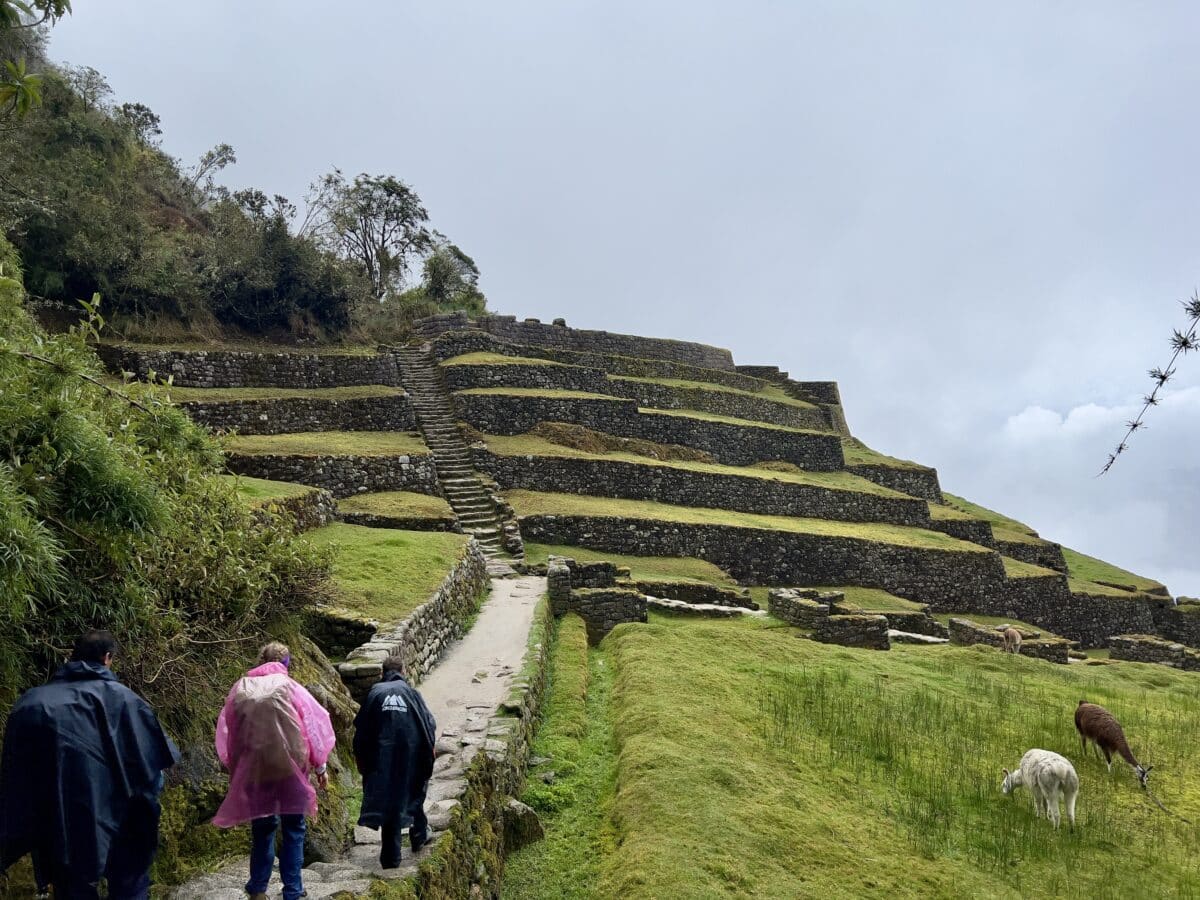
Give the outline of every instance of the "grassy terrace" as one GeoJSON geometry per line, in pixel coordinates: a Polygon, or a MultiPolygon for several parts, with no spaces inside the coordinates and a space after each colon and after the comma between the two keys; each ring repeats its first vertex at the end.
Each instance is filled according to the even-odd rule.
{"type": "Polygon", "coordinates": [[[507,492],[506,497],[519,515],[577,515],[671,522],[683,524],[728,526],[790,533],[849,538],[927,549],[985,553],[993,552],[975,544],[964,542],[942,533],[918,528],[878,523],[854,523],[805,518],[771,516],[695,507],[686,507],[650,502],[518,490],[507,492]]]}
{"type": "Polygon", "coordinates": [[[308,432],[273,435],[235,435],[224,439],[222,443],[227,452],[245,455],[342,456],[374,456],[427,455],[429,451],[420,436],[405,432],[308,432]]]}
{"type": "MultiPolygon", "coordinates": [[[[881,589],[855,586],[816,586],[815,590],[842,592],[845,597],[845,605],[857,607],[861,612],[915,612],[924,608],[922,604],[893,595],[881,589]]],[[[769,587],[750,587],[750,595],[765,610],[768,606],[769,587]]]]}
{"type": "Polygon", "coordinates": [[[792,397],[775,385],[765,387],[762,391],[748,391],[721,384],[680,379],[662,378],[643,378],[609,375],[609,380],[637,382],[691,390],[703,390],[768,400],[786,405],[812,409],[816,405],[792,397]]]}
{"type": "Polygon", "coordinates": [[[233,475],[221,475],[220,477],[236,484],[239,497],[253,505],[259,505],[273,501],[286,499],[307,494],[316,489],[306,485],[233,475]]]}
{"type": "Polygon", "coordinates": [[[164,387],[173,401],[181,403],[200,401],[211,402],[288,399],[335,400],[347,400],[374,397],[405,396],[405,392],[400,388],[381,385],[363,385],[328,388],[290,388],[268,387],[212,388],[180,387],[176,386],[164,387]]]}
{"type": "Polygon", "coordinates": [[[582,563],[607,561],[619,566],[628,566],[634,579],[700,582],[725,587],[737,587],[734,579],[716,565],[699,559],[675,557],[643,557],[596,551],[578,547],[525,543],[525,560],[531,564],[546,564],[550,555],[572,558],[582,563]]]}
{"type": "Polygon", "coordinates": [[[742,419],[695,410],[663,410],[641,407],[638,411],[643,414],[669,416],[695,419],[744,427],[764,428],[798,434],[810,434],[828,437],[830,433],[808,429],[801,429],[753,420],[742,419]]]}
{"type": "Polygon", "coordinates": [[[401,518],[428,518],[432,519],[453,518],[454,514],[447,501],[440,497],[409,491],[389,491],[361,494],[338,501],[339,510],[346,513],[360,513],[401,518]]]}
{"type": "Polygon", "coordinates": [[[1002,556],[1006,577],[1016,579],[1052,576],[1061,576],[1061,573],[1056,571],[1018,560],[1006,556],[1002,556]]]}
{"type": "Polygon", "coordinates": [[[1192,897],[1200,893],[1200,861],[1194,853],[1196,829],[1150,805],[1125,766],[1108,773],[1094,755],[1080,756],[1071,713],[1083,695],[1113,710],[1161,777],[1157,790],[1175,812],[1195,822],[1200,813],[1200,773],[1193,764],[1195,727],[1200,718],[1200,685],[1194,675],[1148,665],[1058,666],[983,649],[898,647],[885,654],[795,640],[790,629],[772,629],[752,621],[711,622],[653,619],[648,626],[620,626],[600,649],[614,671],[610,718],[615,730],[616,785],[598,781],[581,804],[607,813],[603,822],[577,831],[550,818],[551,841],[578,839],[574,856],[599,872],[587,893],[556,893],[557,884],[511,894],[522,900],[560,896],[610,898],[820,897],[824,898],[1031,897],[1192,897]],[[1081,779],[1077,828],[1057,831],[1033,814],[1027,788],[1008,798],[1000,794],[1000,767],[1014,768],[1024,750],[1036,745],[1073,758],[1081,779]],[[613,839],[596,841],[606,827],[616,830],[613,839]]]}
{"type": "Polygon", "coordinates": [[[923,470],[928,468],[917,463],[888,456],[871,449],[856,438],[848,437],[842,437],[842,444],[846,465],[876,465],[894,468],[923,470]]]}
{"type": "Polygon", "coordinates": [[[627,452],[617,451],[602,453],[583,451],[557,444],[536,435],[525,434],[513,436],[486,435],[486,441],[490,450],[498,455],[552,457],[625,462],[716,475],[751,477],[769,481],[856,492],[900,499],[909,499],[906,495],[874,483],[846,471],[813,472],[797,469],[785,471],[751,466],[746,467],[678,460],[661,461],[627,452]]]}
{"type": "Polygon", "coordinates": [[[1037,532],[1023,523],[1011,518],[952,494],[942,492],[943,501],[951,508],[958,510],[971,518],[982,519],[992,524],[994,528],[998,528],[1008,532],[1018,532],[1037,538],[1037,532]]]}
{"type": "Polygon", "coordinates": [[[307,539],[318,545],[334,548],[333,578],[338,590],[338,603],[347,609],[383,622],[398,622],[428,599],[464,553],[470,537],[454,533],[406,531],[334,524],[311,533],[307,539]]]}
{"type": "MultiPolygon", "coordinates": [[[[1164,588],[1159,582],[1139,576],[1113,565],[1067,548],[1063,546],[1063,552],[1071,578],[1081,582],[1091,582],[1098,588],[1104,589],[1106,585],[1094,583],[1105,582],[1111,585],[1123,585],[1136,592],[1158,590],[1164,588]]],[[[1116,593],[1122,593],[1118,587],[1116,593]]],[[[1109,586],[1109,591],[1115,590],[1109,586]]]]}
{"type": "Polygon", "coordinates": [[[503,354],[487,352],[474,352],[453,357],[442,361],[440,366],[477,365],[546,366],[554,366],[568,368],[580,368],[555,361],[537,358],[516,356],[508,356],[503,354]]]}

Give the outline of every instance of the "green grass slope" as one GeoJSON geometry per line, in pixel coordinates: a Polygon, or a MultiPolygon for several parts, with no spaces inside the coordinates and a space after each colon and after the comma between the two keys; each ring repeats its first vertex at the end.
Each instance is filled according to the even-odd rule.
{"type": "Polygon", "coordinates": [[[1155,764],[1156,790],[1168,805],[1193,822],[1200,818],[1200,775],[1194,767],[1194,735],[1200,723],[1200,679],[1158,666],[1058,666],[984,649],[898,647],[887,653],[851,650],[803,640],[759,623],[682,620],[661,625],[657,619],[648,626],[621,626],[605,643],[616,670],[612,712],[619,754],[611,817],[619,839],[603,861],[595,898],[860,897],[1182,897],[1200,894],[1200,860],[1193,854],[1199,829],[1162,814],[1147,801],[1127,767],[1116,766],[1111,776],[1095,757],[1081,758],[1071,716],[1079,697],[1101,702],[1119,716],[1140,759],[1155,764]],[[1013,768],[1031,746],[1055,750],[1074,760],[1081,778],[1077,828],[1055,832],[1044,819],[1035,819],[1026,790],[1006,798],[1000,794],[1001,767],[1013,768]]]}
{"type": "Polygon", "coordinates": [[[222,444],[227,452],[244,455],[335,456],[340,455],[369,456],[428,455],[429,451],[420,436],[405,432],[377,432],[334,431],[330,432],[310,432],[269,435],[233,435],[223,439],[222,444]]]}
{"type": "Polygon", "coordinates": [[[337,603],[346,609],[383,622],[397,622],[430,597],[465,551],[469,536],[445,532],[404,531],[339,524],[333,524],[312,532],[308,538],[314,545],[332,547],[334,551],[333,579],[338,591],[337,603]]]}

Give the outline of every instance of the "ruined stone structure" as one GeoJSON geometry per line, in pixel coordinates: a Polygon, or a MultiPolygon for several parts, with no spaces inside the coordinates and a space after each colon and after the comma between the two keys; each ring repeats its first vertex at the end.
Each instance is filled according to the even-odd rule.
{"type": "MultiPolygon", "coordinates": [[[[389,456],[232,453],[232,471],[317,486],[338,497],[385,490],[409,490],[446,497],[455,517],[424,525],[472,532],[487,554],[520,553],[523,539],[625,555],[697,557],[720,566],[742,585],[796,586],[840,584],[877,588],[941,612],[995,615],[1032,623],[1088,646],[1105,646],[1112,635],[1151,634],[1200,647],[1200,614],[1161,593],[1070,579],[1062,549],[1051,541],[994,531],[987,520],[945,509],[936,469],[887,458],[850,441],[840,390],[831,381],[797,380],[772,365],[735,365],[729,351],[700,344],[568,328],[565,324],[456,313],[431,317],[416,326],[425,345],[357,353],[185,351],[110,346],[102,352],[112,368],[201,387],[288,387],[288,395],[215,401],[187,397],[188,412],[211,427],[265,435],[303,431],[418,431],[431,452],[389,456]],[[612,437],[685,447],[708,454],[719,466],[651,459],[630,452],[550,450],[542,437],[533,452],[488,445],[491,435],[519,436],[544,423],[564,423],[612,437]],[[519,494],[614,498],[646,508],[575,509],[563,500],[558,510],[512,508],[506,497],[519,494]],[[348,395],[320,394],[331,387],[378,386],[348,395]],[[669,507],[705,511],[704,516],[666,514],[669,507]]],[[[552,564],[549,574],[556,612],[583,605],[584,591],[617,591],[699,606],[748,609],[753,603],[737,591],[683,582],[626,579],[615,573],[576,564],[563,574],[552,564]]],[[[772,614],[813,631],[818,621],[861,612],[801,594],[773,601],[772,614]]],[[[946,632],[925,611],[883,611],[892,630],[941,638],[946,632]]],[[[644,617],[644,606],[599,593],[589,599],[597,621],[644,617]]],[[[358,510],[350,514],[357,523],[395,527],[406,518],[358,510]]]]}

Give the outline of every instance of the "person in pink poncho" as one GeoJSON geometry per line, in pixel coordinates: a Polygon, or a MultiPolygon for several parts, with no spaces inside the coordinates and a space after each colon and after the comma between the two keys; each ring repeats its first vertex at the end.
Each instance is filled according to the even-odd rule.
{"type": "Polygon", "coordinates": [[[295,900],[304,895],[301,871],[306,830],[305,817],[317,813],[317,795],[310,781],[310,773],[315,773],[321,790],[327,787],[326,763],[336,741],[329,714],[304,687],[289,677],[290,653],[284,644],[274,641],[261,648],[258,665],[235,683],[219,716],[216,733],[216,751],[230,778],[229,791],[212,822],[223,829],[250,822],[252,837],[249,880],[244,888],[253,900],[264,900],[274,862],[276,829],[282,829],[279,861],[284,900],[295,900]]]}

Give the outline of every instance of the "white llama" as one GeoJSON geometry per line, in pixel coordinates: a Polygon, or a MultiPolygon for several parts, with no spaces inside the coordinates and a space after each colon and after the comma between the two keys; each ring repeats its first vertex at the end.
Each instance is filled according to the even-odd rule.
{"type": "Polygon", "coordinates": [[[1036,816],[1040,817],[1043,808],[1056,829],[1060,823],[1060,812],[1059,805],[1060,793],[1065,795],[1067,813],[1071,826],[1075,825],[1075,807],[1079,784],[1078,776],[1071,762],[1057,753],[1041,749],[1031,749],[1023,755],[1018,771],[1011,772],[1004,768],[1002,792],[1006,795],[1018,786],[1025,785],[1030,789],[1036,816]]]}

